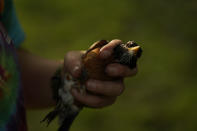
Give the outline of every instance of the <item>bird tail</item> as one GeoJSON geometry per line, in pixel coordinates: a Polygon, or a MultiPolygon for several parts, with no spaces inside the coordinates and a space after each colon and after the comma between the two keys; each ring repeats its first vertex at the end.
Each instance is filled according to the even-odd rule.
{"type": "Polygon", "coordinates": [[[59,127],[58,131],[69,131],[69,129],[72,123],[78,114],[80,112],[74,112],[76,113],[72,113],[68,115],[66,115],[68,116],[64,118],[63,122],[62,122],[60,127],[59,127]]]}
{"type": "Polygon", "coordinates": [[[57,117],[60,112],[59,107],[60,106],[58,103],[58,107],[57,105],[54,110],[48,113],[45,117],[41,122],[41,123],[46,121],[47,123],[47,127],[51,122],[52,121],[57,117]]]}
{"type": "Polygon", "coordinates": [[[55,111],[52,111],[46,115],[46,116],[41,122],[41,123],[46,121],[47,123],[47,125],[48,127],[51,122],[52,121],[53,121],[58,114],[58,111],[54,110],[55,111]]]}

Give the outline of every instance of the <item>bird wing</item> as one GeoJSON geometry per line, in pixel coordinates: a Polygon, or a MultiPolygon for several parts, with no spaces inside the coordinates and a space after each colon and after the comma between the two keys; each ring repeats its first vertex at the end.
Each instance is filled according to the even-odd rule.
{"type": "Polygon", "coordinates": [[[93,50],[100,47],[100,48],[107,44],[108,42],[105,40],[101,40],[96,42],[91,46],[90,47],[82,57],[82,59],[85,58],[88,53],[93,50]]]}

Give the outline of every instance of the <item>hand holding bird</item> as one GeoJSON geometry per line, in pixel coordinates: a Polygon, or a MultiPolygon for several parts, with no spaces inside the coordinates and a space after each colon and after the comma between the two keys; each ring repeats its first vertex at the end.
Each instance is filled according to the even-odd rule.
{"type": "Polygon", "coordinates": [[[93,44],[85,53],[82,51],[72,51],[67,53],[64,59],[64,69],[63,73],[64,81],[64,85],[56,89],[57,103],[56,108],[51,112],[47,115],[43,121],[47,120],[49,124],[58,114],[60,119],[60,125],[59,131],[62,131],[69,128],[65,123],[72,122],[68,119],[72,119],[76,116],[82,106],[97,108],[101,108],[113,104],[118,96],[121,95],[124,90],[124,85],[123,81],[124,77],[132,76],[136,74],[137,70],[136,63],[142,52],[141,48],[135,43],[131,41],[124,45],[121,40],[112,40],[109,44],[106,40],[102,40],[93,44]]]}
{"type": "MultiPolygon", "coordinates": [[[[74,77],[78,78],[83,74],[82,76],[87,78],[83,78],[83,80],[86,79],[84,84],[86,85],[86,90],[87,90],[85,94],[82,94],[75,89],[72,90],[72,93],[75,99],[75,100],[84,105],[90,107],[100,108],[109,105],[113,104],[115,101],[117,96],[118,96],[123,92],[124,88],[123,78],[126,77],[135,75],[137,72],[136,61],[132,63],[131,68],[127,65],[123,63],[119,63],[114,57],[114,52],[115,46],[117,49],[117,46],[122,44],[122,41],[118,40],[112,40],[112,41],[108,43],[107,41],[100,41],[93,44],[88,51],[84,54],[81,52],[69,52],[65,58],[66,65],[65,63],[66,68],[74,77]],[[73,63],[71,64],[66,64],[68,63],[73,63]],[[82,57],[82,62],[81,59],[81,55],[82,57]]],[[[139,50],[138,58],[140,55],[141,51],[139,50]]],[[[115,52],[116,54],[119,52],[115,52]]]]}

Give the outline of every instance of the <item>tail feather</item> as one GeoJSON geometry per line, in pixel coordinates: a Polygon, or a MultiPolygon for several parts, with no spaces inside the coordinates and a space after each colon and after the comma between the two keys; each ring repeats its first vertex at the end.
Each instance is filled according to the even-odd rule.
{"type": "Polygon", "coordinates": [[[72,123],[78,114],[78,112],[74,112],[76,113],[73,113],[64,118],[63,122],[58,130],[59,131],[69,131],[69,129],[72,123]]]}
{"type": "Polygon", "coordinates": [[[60,102],[58,103],[57,104],[54,110],[48,113],[45,117],[41,122],[45,122],[46,120],[47,123],[47,127],[51,122],[52,121],[58,116],[61,111],[60,108],[61,110],[60,106],[61,106],[60,102]]]}
{"type": "Polygon", "coordinates": [[[47,127],[51,122],[52,121],[53,121],[59,113],[59,111],[58,110],[54,110],[54,111],[49,112],[46,116],[41,122],[45,122],[46,120],[47,123],[47,127]]]}

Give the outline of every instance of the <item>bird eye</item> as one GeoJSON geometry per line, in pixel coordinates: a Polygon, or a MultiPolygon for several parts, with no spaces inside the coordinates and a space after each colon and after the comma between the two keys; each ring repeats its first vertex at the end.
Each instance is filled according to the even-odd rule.
{"type": "Polygon", "coordinates": [[[129,48],[134,47],[139,45],[133,41],[129,41],[128,43],[127,41],[126,47],[127,47],[129,48]]]}

